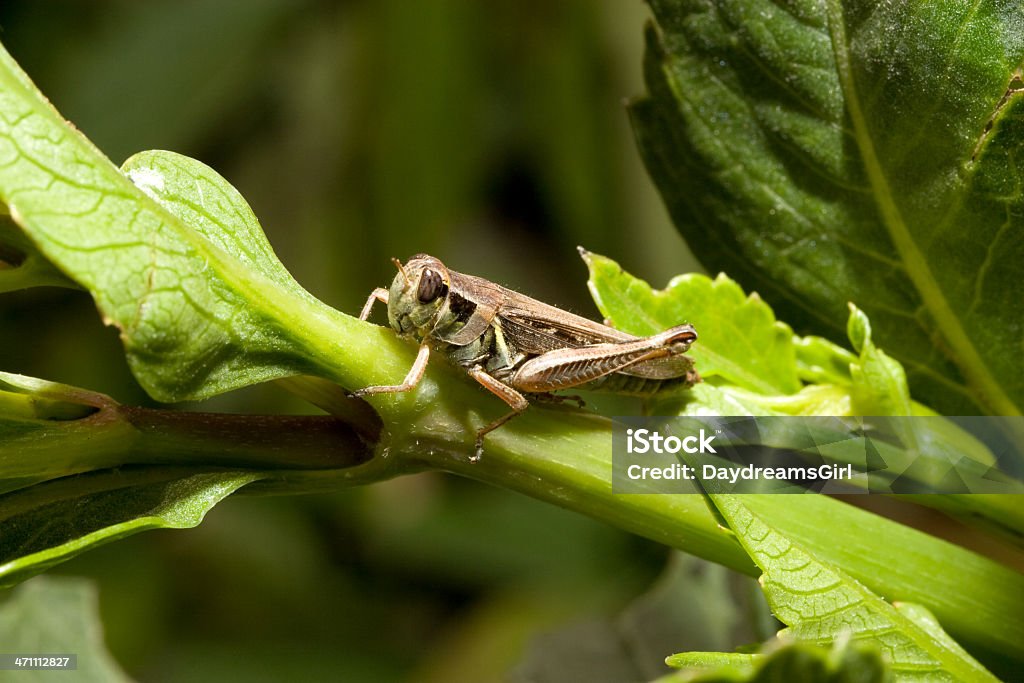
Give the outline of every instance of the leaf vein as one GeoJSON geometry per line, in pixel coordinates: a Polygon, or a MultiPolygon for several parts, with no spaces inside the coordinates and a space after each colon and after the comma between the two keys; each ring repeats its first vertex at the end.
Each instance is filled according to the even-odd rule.
{"type": "Polygon", "coordinates": [[[838,0],[827,0],[834,53],[841,83],[846,97],[847,109],[857,134],[856,139],[868,177],[876,191],[876,199],[879,212],[898,252],[906,263],[909,277],[936,321],[941,321],[943,335],[953,352],[951,360],[959,366],[967,379],[976,389],[982,401],[988,404],[989,409],[998,414],[1017,415],[1022,414],[991,373],[951,307],[908,228],[893,197],[888,181],[870,137],[852,72],[841,5],[838,0]]]}

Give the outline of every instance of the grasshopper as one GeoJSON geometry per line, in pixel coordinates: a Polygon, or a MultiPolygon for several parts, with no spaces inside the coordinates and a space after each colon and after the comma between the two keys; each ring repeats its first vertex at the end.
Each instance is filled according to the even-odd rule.
{"type": "Polygon", "coordinates": [[[450,270],[438,258],[417,253],[404,264],[392,258],[398,271],[389,289],[377,288],[370,294],[359,318],[366,321],[377,300],[387,305],[389,325],[400,335],[420,342],[417,356],[402,384],[366,387],[352,393],[356,396],[409,391],[416,387],[424,374],[431,350],[441,353],[510,407],[511,411],[477,431],[473,462],[482,456],[484,437],[529,407],[525,393],[549,400],[571,400],[576,397],[555,396],[551,392],[573,388],[606,391],[629,395],[648,395],[672,387],[690,387],[700,380],[689,357],[683,355],[698,336],[692,325],[683,324],[648,337],[637,337],[562,310],[480,278],[450,270]]]}

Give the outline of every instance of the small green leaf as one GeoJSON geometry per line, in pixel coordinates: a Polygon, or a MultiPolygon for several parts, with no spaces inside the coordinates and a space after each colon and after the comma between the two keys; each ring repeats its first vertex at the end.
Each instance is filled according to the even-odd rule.
{"type": "Polygon", "coordinates": [[[674,278],[664,290],[655,291],[645,282],[625,272],[612,259],[587,252],[581,252],[590,270],[589,288],[602,314],[620,329],[638,335],[648,335],[685,322],[693,324],[700,336],[689,353],[694,358],[698,372],[706,379],[717,377],[742,388],[764,394],[792,394],[800,389],[792,332],[788,326],[776,320],[770,308],[755,294],[747,296],[737,284],[721,273],[715,280],[699,274],[687,274],[674,278]]]}
{"type": "Polygon", "coordinates": [[[728,385],[717,386],[702,384],[693,388],[686,400],[678,410],[669,412],[668,408],[673,404],[666,402],[654,403],[658,414],[677,414],[698,417],[702,415],[757,416],[788,415],[815,416],[840,416],[853,415],[849,387],[827,384],[807,385],[795,394],[767,396],[728,385]]]}
{"type": "Polygon", "coordinates": [[[831,649],[827,649],[806,643],[779,641],[773,641],[768,652],[764,654],[719,653],[697,652],[674,655],[666,660],[671,666],[686,670],[686,675],[678,674],[661,681],[686,681],[690,683],[787,683],[801,681],[820,683],[884,683],[893,680],[891,671],[875,648],[847,643],[831,649]]]}
{"type": "Polygon", "coordinates": [[[0,528],[3,534],[0,549],[0,586],[12,585],[91,548],[144,530],[160,528],[190,528],[199,524],[208,510],[229,494],[263,476],[258,473],[221,471],[200,473],[187,468],[131,468],[65,477],[0,496],[0,528]]]}
{"type": "Polygon", "coordinates": [[[747,296],[737,284],[720,274],[714,281],[698,273],[675,277],[665,290],[654,290],[645,282],[625,272],[612,259],[588,252],[582,252],[590,272],[589,286],[600,311],[615,325],[636,335],[650,334],[685,321],[694,325],[700,337],[688,353],[695,359],[696,369],[708,383],[696,386],[683,397],[670,397],[654,404],[660,414],[775,415],[878,415],[909,414],[911,405],[905,379],[900,386],[901,366],[870,343],[870,323],[864,313],[852,306],[849,327],[852,341],[868,347],[860,358],[820,337],[795,337],[786,325],[776,320],[770,307],[755,294],[747,296]]]}
{"type": "Polygon", "coordinates": [[[56,578],[40,577],[15,589],[4,602],[0,603],[0,643],[5,654],[51,654],[76,655],[76,668],[72,671],[35,671],[7,672],[8,681],[59,681],[72,680],[78,683],[131,683],[128,678],[104,646],[96,588],[86,580],[66,577],[56,578]]]}
{"type": "Polygon", "coordinates": [[[851,381],[850,364],[856,361],[857,356],[845,349],[821,337],[811,336],[794,338],[799,378],[807,383],[828,383],[842,385],[849,385],[851,381]]]}
{"type": "Polygon", "coordinates": [[[700,676],[717,676],[719,680],[727,681],[736,680],[746,680],[754,673],[757,664],[763,657],[756,654],[721,652],[688,652],[670,655],[665,660],[667,665],[674,668],[688,670],[695,680],[700,680],[700,676]]]}
{"type": "Polygon", "coordinates": [[[959,647],[951,650],[948,636],[937,637],[938,624],[933,622],[923,629],[920,621],[910,618],[835,566],[817,557],[813,550],[785,533],[747,504],[746,497],[717,494],[709,487],[709,497],[752,558],[763,571],[761,582],[766,596],[777,618],[790,627],[779,635],[822,645],[843,637],[873,643],[880,648],[896,676],[911,676],[970,681],[998,680],[959,647]]]}
{"type": "Polygon", "coordinates": [[[310,297],[295,281],[277,258],[258,221],[245,199],[227,180],[207,165],[183,155],[167,151],[154,150],[135,154],[123,163],[121,170],[136,187],[158,202],[183,224],[200,235],[238,264],[258,272],[294,296],[310,297]]]}
{"type": "Polygon", "coordinates": [[[908,416],[914,412],[903,366],[874,345],[871,336],[871,326],[866,315],[851,303],[848,327],[851,342],[860,354],[859,361],[850,364],[852,406],[855,415],[908,416]]]}
{"type": "Polygon", "coordinates": [[[657,24],[648,30],[644,70],[648,94],[630,107],[641,153],[678,229],[709,271],[724,270],[750,290],[757,289],[788,323],[840,340],[845,304],[852,299],[871,316],[876,343],[904,365],[916,398],[948,414],[1020,414],[1024,408],[1024,365],[1018,361],[1024,316],[1023,242],[1024,204],[1020,158],[1024,93],[1019,80],[1024,57],[1018,2],[777,2],[773,0],[649,0],[657,24]]]}
{"type": "Polygon", "coordinates": [[[854,349],[858,353],[863,353],[865,344],[871,343],[871,330],[870,323],[866,314],[850,302],[849,307],[849,316],[847,324],[847,334],[854,349]]]}

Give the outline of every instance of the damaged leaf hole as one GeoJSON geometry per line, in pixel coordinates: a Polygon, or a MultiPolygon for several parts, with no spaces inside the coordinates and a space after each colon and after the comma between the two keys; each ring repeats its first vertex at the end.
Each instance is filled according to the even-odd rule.
{"type": "Polygon", "coordinates": [[[1018,69],[1009,82],[1003,95],[995,107],[993,113],[989,118],[977,143],[971,155],[971,162],[974,163],[991,134],[991,132],[997,119],[1010,102],[1011,98],[1019,93],[1024,92],[1024,74],[1018,69]]]}
{"type": "Polygon", "coordinates": [[[0,242],[0,270],[11,269],[15,269],[19,267],[23,264],[27,257],[25,253],[7,244],[0,242]]]}

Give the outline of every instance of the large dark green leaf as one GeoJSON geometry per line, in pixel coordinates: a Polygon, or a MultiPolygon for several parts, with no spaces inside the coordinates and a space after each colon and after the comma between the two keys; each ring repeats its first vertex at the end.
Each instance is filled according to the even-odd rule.
{"type": "Polygon", "coordinates": [[[1024,366],[1018,361],[1024,316],[1024,283],[1019,275],[1024,243],[1018,238],[1024,219],[1019,153],[1023,105],[1019,72],[1024,56],[1024,7],[1015,1],[987,0],[976,3],[772,2],[765,0],[651,0],[657,23],[649,32],[645,69],[649,94],[631,108],[644,159],[680,230],[709,269],[725,269],[748,289],[758,289],[786,320],[837,339],[848,300],[866,311],[874,324],[876,342],[905,365],[915,397],[947,413],[1019,414],[1024,403],[1024,366]]]}

